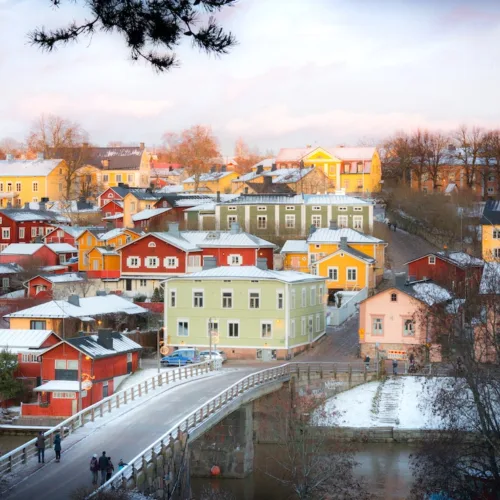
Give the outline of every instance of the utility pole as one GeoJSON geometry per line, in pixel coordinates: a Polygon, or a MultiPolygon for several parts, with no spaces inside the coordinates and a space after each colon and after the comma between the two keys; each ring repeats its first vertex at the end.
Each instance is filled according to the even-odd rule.
{"type": "Polygon", "coordinates": [[[81,351],[79,351],[78,364],[78,381],[79,385],[78,398],[78,412],[82,412],[82,355],[81,351]]]}

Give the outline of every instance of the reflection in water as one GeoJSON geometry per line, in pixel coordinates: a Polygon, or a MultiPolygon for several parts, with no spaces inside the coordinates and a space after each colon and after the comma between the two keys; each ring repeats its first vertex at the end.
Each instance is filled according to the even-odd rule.
{"type": "Polygon", "coordinates": [[[0,435],[0,456],[11,451],[16,448],[29,441],[34,438],[36,434],[35,432],[32,436],[28,435],[0,435]]]}
{"type": "MultiPolygon", "coordinates": [[[[369,443],[359,445],[355,454],[355,458],[358,463],[355,473],[357,477],[364,479],[370,498],[375,499],[402,500],[408,495],[412,480],[409,464],[409,456],[413,450],[412,446],[400,444],[369,443]]],[[[193,498],[200,499],[200,493],[205,486],[216,490],[230,491],[237,500],[287,500],[290,496],[290,492],[264,473],[267,456],[276,448],[272,445],[255,445],[254,473],[245,479],[210,479],[192,478],[193,498]]]]}

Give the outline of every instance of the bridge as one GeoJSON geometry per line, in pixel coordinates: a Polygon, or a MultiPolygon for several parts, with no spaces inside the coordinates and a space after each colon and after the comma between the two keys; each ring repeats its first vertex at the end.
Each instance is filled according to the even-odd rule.
{"type": "MultiPolygon", "coordinates": [[[[89,487],[91,482],[89,464],[91,455],[106,451],[116,465],[121,458],[129,464],[101,488],[122,487],[135,488],[162,498],[188,498],[190,452],[194,453],[194,443],[201,443],[205,432],[227,418],[239,421],[239,439],[243,447],[237,450],[229,444],[227,452],[229,462],[234,464],[233,470],[223,471],[226,476],[241,477],[251,472],[253,457],[251,402],[278,390],[293,378],[305,386],[322,389],[327,397],[338,391],[338,385],[328,386],[326,381],[335,379],[347,388],[375,377],[376,373],[366,371],[362,363],[289,363],[260,371],[254,367],[213,370],[205,363],[193,367],[170,370],[148,381],[116,394],[76,415],[45,434],[50,446],[46,453],[47,463],[40,466],[34,457],[36,450],[33,445],[34,440],[0,458],[0,471],[7,480],[0,487],[0,497],[4,499],[40,499],[69,498],[75,490],[89,487]],[[60,463],[55,463],[50,448],[55,432],[62,429],[70,433],[62,442],[63,453],[60,463]]],[[[199,464],[203,464],[203,445],[196,448],[199,464]]]]}

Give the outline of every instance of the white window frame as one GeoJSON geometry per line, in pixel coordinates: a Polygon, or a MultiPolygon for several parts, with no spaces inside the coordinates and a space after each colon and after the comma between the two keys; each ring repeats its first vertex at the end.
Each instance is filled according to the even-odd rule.
{"type": "Polygon", "coordinates": [[[301,335],[305,335],[307,332],[307,324],[306,326],[307,321],[307,317],[306,316],[302,316],[304,317],[301,317],[301,335]]]}
{"type": "Polygon", "coordinates": [[[2,280],[2,288],[4,289],[8,289],[10,285],[10,278],[6,277],[3,277],[2,280]]]}
{"type": "Polygon", "coordinates": [[[318,296],[317,301],[318,305],[322,305],[323,303],[323,287],[321,284],[318,288],[318,296]]]}
{"type": "Polygon", "coordinates": [[[347,206],[339,206],[338,209],[338,211],[347,212],[348,208],[347,210],[347,206]]]}
{"type": "Polygon", "coordinates": [[[276,291],[276,309],[279,310],[284,310],[285,306],[284,299],[284,290],[282,289],[280,289],[276,291]]]}
{"type": "Polygon", "coordinates": [[[291,211],[295,210],[295,206],[286,206],[285,209],[287,211],[291,211]]]}
{"type": "Polygon", "coordinates": [[[228,211],[236,211],[237,209],[237,207],[235,206],[228,206],[228,211]]]}
{"type": "Polygon", "coordinates": [[[164,267],[168,269],[172,269],[177,268],[179,264],[178,259],[177,257],[165,257],[164,260],[164,267]]]}
{"type": "Polygon", "coordinates": [[[397,302],[398,300],[397,301],[398,296],[397,298],[397,293],[391,293],[391,300],[389,301],[393,302],[397,302]]]}
{"type": "Polygon", "coordinates": [[[307,307],[307,292],[306,288],[302,288],[301,291],[301,306],[302,308],[307,307]]]}
{"type": "Polygon", "coordinates": [[[76,394],[75,392],[71,392],[65,391],[66,392],[60,391],[54,391],[56,392],[52,392],[52,398],[55,399],[76,399],[76,394]]]}
{"type": "Polygon", "coordinates": [[[361,212],[363,209],[362,207],[356,206],[354,208],[353,206],[353,211],[357,212],[361,212]]]}
{"type": "Polygon", "coordinates": [[[433,256],[428,256],[428,264],[431,265],[435,265],[436,263],[436,256],[435,256],[431,255],[433,256]]]}
{"type": "Polygon", "coordinates": [[[39,363],[41,362],[40,357],[39,355],[28,353],[22,353],[21,357],[21,361],[24,363],[39,363]]]}
{"type": "Polygon", "coordinates": [[[292,229],[295,228],[295,214],[285,214],[285,227],[288,228],[292,229]]]}
{"type": "Polygon", "coordinates": [[[312,206],[312,211],[321,211],[321,206],[312,206]]]}
{"type": "Polygon", "coordinates": [[[138,256],[131,256],[127,257],[127,267],[134,268],[139,268],[141,264],[141,258],[138,256]],[[134,264],[134,259],[137,262],[135,263],[134,264]]]}
{"type": "Polygon", "coordinates": [[[339,267],[337,266],[331,266],[327,268],[328,275],[328,279],[331,281],[338,281],[339,279],[339,267]],[[333,276],[330,275],[332,274],[333,276]]]}
{"type": "Polygon", "coordinates": [[[207,333],[207,337],[210,336],[211,332],[215,330],[219,335],[220,331],[220,322],[218,318],[208,318],[207,321],[207,327],[206,329],[207,333]]]}
{"type": "Polygon", "coordinates": [[[15,185],[15,191],[17,192],[21,192],[22,190],[22,183],[20,182],[16,182],[15,185]]]}
{"type": "Polygon", "coordinates": [[[271,320],[261,320],[260,323],[260,338],[263,339],[272,339],[273,337],[273,321],[271,320]],[[263,327],[266,326],[266,332],[267,334],[267,330],[269,330],[269,335],[266,334],[265,336],[263,334],[263,327]]]}
{"type": "MultiPolygon", "coordinates": [[[[103,174],[102,180],[103,182],[108,183],[109,181],[109,174],[103,174]]],[[[110,193],[108,194],[108,198],[112,198],[114,194],[110,193]]]]}
{"type": "Polygon", "coordinates": [[[8,228],[2,228],[2,239],[10,239],[10,227],[8,228]]]}
{"type": "Polygon", "coordinates": [[[384,332],[384,318],[380,316],[373,316],[372,319],[372,335],[377,336],[383,336],[384,332]],[[381,328],[376,328],[379,324],[381,328]]]}
{"type": "Polygon", "coordinates": [[[358,275],[357,277],[358,269],[355,267],[347,267],[346,270],[346,281],[351,282],[357,282],[358,280],[358,275]],[[350,278],[349,279],[349,275],[350,271],[354,271],[354,275],[355,275],[354,279],[350,278]]]}
{"type": "Polygon", "coordinates": [[[145,279],[140,279],[139,282],[139,286],[142,287],[146,287],[147,285],[147,280],[145,279]]]}
{"type": "Polygon", "coordinates": [[[267,207],[265,206],[257,206],[257,211],[267,211],[267,207]]]}
{"type": "Polygon", "coordinates": [[[177,302],[177,290],[175,289],[170,289],[168,290],[169,294],[169,300],[168,304],[170,308],[176,308],[177,302]]]}
{"type": "Polygon", "coordinates": [[[493,250],[493,254],[494,258],[500,258],[500,248],[494,248],[493,250]]]}
{"type": "Polygon", "coordinates": [[[37,235],[37,228],[35,227],[31,227],[31,237],[36,237],[37,235]]]}
{"type": "Polygon", "coordinates": [[[291,291],[291,309],[295,309],[296,307],[296,291],[297,290],[293,289],[291,291]]]}
{"type": "Polygon", "coordinates": [[[414,337],[415,335],[415,322],[413,319],[409,318],[405,318],[403,322],[403,336],[408,337],[414,337]],[[411,327],[408,331],[407,326],[407,325],[411,325],[411,327]]]}
{"type": "Polygon", "coordinates": [[[337,225],[339,229],[344,228],[348,228],[349,223],[348,216],[349,215],[338,215],[337,220],[337,225]]]}
{"type": "Polygon", "coordinates": [[[493,239],[500,239],[500,229],[493,229],[492,236],[493,239]]]}
{"type": "Polygon", "coordinates": [[[39,188],[39,183],[36,181],[35,180],[32,184],[32,191],[34,192],[38,192],[39,188]]]}
{"type": "Polygon", "coordinates": [[[116,174],[115,176],[115,180],[117,183],[122,182],[122,174],[116,174]]]}
{"type": "Polygon", "coordinates": [[[315,226],[317,228],[321,228],[322,222],[322,216],[321,214],[319,215],[316,214],[311,216],[311,225],[315,226]]]}
{"type": "Polygon", "coordinates": [[[236,320],[231,319],[227,320],[227,337],[230,338],[239,338],[240,336],[240,320],[236,320]],[[231,335],[230,332],[230,325],[236,325],[237,335],[231,335]]]}
{"type": "Polygon", "coordinates": [[[316,314],[316,333],[320,332],[321,330],[321,318],[320,314],[316,314]]]}
{"type": "Polygon", "coordinates": [[[353,218],[353,229],[357,230],[362,231],[363,227],[363,216],[361,215],[354,215],[353,218]]]}
{"type": "Polygon", "coordinates": [[[178,318],[176,323],[177,325],[177,327],[176,332],[178,337],[188,337],[189,335],[189,319],[187,318],[178,318]],[[186,333],[181,335],[179,327],[182,322],[183,325],[183,329],[185,324],[186,333]]]}
{"type": "Polygon", "coordinates": [[[231,289],[222,289],[221,292],[221,307],[224,309],[232,309],[233,307],[233,290],[231,289]],[[224,294],[230,294],[230,296],[225,298],[224,294]],[[229,305],[226,304],[229,303],[229,305]]]}
{"type": "Polygon", "coordinates": [[[228,215],[227,218],[227,225],[229,229],[231,226],[231,224],[239,222],[238,221],[238,216],[236,215],[228,215]]]}
{"type": "Polygon", "coordinates": [[[314,286],[310,288],[310,295],[309,299],[311,307],[316,305],[316,287],[314,286]]]}
{"type": "Polygon", "coordinates": [[[260,290],[254,290],[250,289],[248,292],[248,308],[251,309],[260,309],[260,308],[261,297],[260,290]],[[254,301],[257,300],[257,307],[255,307],[255,304],[252,308],[252,301],[254,301]],[[252,297],[252,294],[257,294],[257,297],[252,297]]]}
{"type": "Polygon", "coordinates": [[[192,307],[197,309],[202,308],[204,308],[204,289],[193,289],[192,292],[192,307]]]}
{"type": "Polygon", "coordinates": [[[238,254],[229,254],[227,258],[228,265],[231,266],[241,266],[243,260],[242,255],[238,254]]]}
{"type": "Polygon", "coordinates": [[[69,370],[73,370],[77,371],[79,367],[79,363],[78,360],[67,360],[67,369],[69,370]]]}
{"type": "Polygon", "coordinates": [[[148,248],[154,248],[156,247],[156,243],[154,242],[149,242],[148,244],[148,248]]]}
{"type": "Polygon", "coordinates": [[[188,267],[201,267],[201,256],[199,255],[189,255],[188,258],[188,267]]]}
{"type": "Polygon", "coordinates": [[[295,319],[292,319],[290,325],[290,338],[295,338],[296,334],[296,324],[295,319]]]}
{"type": "Polygon", "coordinates": [[[267,216],[265,215],[263,216],[257,216],[257,229],[267,229],[267,216]]]}

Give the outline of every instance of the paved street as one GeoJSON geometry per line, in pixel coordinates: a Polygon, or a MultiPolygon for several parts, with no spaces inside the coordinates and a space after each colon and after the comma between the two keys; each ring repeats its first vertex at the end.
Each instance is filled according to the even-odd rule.
{"type": "MultiPolygon", "coordinates": [[[[33,473],[22,479],[21,483],[11,490],[0,495],[1,499],[20,500],[54,500],[71,498],[71,492],[80,487],[91,486],[91,475],[89,471],[90,458],[95,452],[99,456],[104,450],[111,457],[116,468],[121,458],[126,462],[134,457],[178,422],[183,416],[188,414],[201,404],[256,369],[243,367],[239,369],[224,370],[218,375],[189,382],[160,394],[151,400],[127,413],[115,418],[111,415],[104,425],[94,424],[95,429],[89,434],[86,428],[77,430],[74,435],[81,434],[83,438],[69,449],[65,447],[65,440],[62,444],[63,451],[60,463],[55,463],[54,459],[39,468],[33,473]]],[[[53,458],[53,452],[48,450],[47,455],[53,458]]]]}

